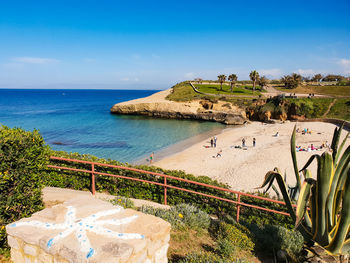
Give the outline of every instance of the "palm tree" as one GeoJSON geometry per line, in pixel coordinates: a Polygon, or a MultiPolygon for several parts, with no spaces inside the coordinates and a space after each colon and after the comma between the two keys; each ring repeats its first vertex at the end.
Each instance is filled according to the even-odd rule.
{"type": "Polygon", "coordinates": [[[262,89],[267,85],[268,81],[268,79],[264,76],[262,76],[259,80],[259,82],[258,80],[260,87],[261,85],[261,89],[262,89]]]}
{"type": "Polygon", "coordinates": [[[285,88],[289,88],[292,89],[297,88],[301,81],[302,80],[302,76],[298,74],[294,73],[291,75],[283,76],[281,79],[281,81],[285,84],[285,88]]]}
{"type": "Polygon", "coordinates": [[[224,83],[226,79],[226,75],[223,74],[218,76],[218,81],[219,81],[221,85],[221,89],[220,89],[222,92],[222,87],[223,81],[224,83]]]}
{"type": "Polygon", "coordinates": [[[231,93],[233,91],[233,87],[235,83],[237,80],[238,79],[236,74],[232,74],[228,76],[228,80],[230,81],[230,89],[231,93]]]}
{"type": "Polygon", "coordinates": [[[314,81],[318,83],[320,82],[323,77],[321,74],[315,74],[312,79],[312,81],[314,81]]]}
{"type": "Polygon", "coordinates": [[[252,70],[254,71],[250,72],[250,76],[249,74],[251,80],[253,81],[253,90],[255,91],[256,82],[259,80],[259,74],[256,70],[252,70]]]}

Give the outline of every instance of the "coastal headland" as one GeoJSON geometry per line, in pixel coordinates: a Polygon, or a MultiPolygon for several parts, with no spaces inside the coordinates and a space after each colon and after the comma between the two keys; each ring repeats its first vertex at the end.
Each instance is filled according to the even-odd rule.
{"type": "Polygon", "coordinates": [[[156,117],[178,119],[191,119],[200,120],[215,121],[227,124],[243,124],[247,119],[245,110],[237,106],[230,105],[226,102],[222,101],[218,101],[214,103],[204,99],[192,100],[193,101],[180,102],[168,100],[166,98],[171,92],[171,88],[154,94],[148,97],[138,99],[116,104],[111,108],[111,113],[118,114],[141,115],[156,117]]]}

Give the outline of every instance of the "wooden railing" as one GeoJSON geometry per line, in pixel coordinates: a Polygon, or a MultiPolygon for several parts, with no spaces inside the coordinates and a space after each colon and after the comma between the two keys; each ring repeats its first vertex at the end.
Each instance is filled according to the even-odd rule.
{"type": "Polygon", "coordinates": [[[168,175],[134,168],[115,165],[93,162],[74,159],[70,159],[59,157],[51,156],[50,158],[53,160],[57,160],[66,162],[87,164],[91,165],[91,170],[87,170],[55,165],[48,165],[49,168],[66,170],[85,173],[91,174],[92,178],[92,193],[94,196],[96,192],[95,181],[95,175],[99,175],[115,177],[119,178],[147,183],[151,184],[158,185],[164,188],[164,204],[167,205],[167,188],[170,188],[195,194],[235,204],[237,205],[237,209],[236,218],[237,222],[239,221],[240,211],[241,206],[249,207],[255,209],[284,215],[289,216],[289,214],[285,212],[272,209],[266,208],[251,204],[241,202],[241,196],[251,197],[255,199],[262,200],[283,205],[285,205],[285,203],[281,201],[259,196],[212,185],[181,178],[168,175]],[[195,185],[198,185],[237,195],[236,196],[237,201],[226,198],[221,197],[203,193],[199,192],[189,189],[178,187],[167,183],[167,179],[171,179],[184,182],[195,185]],[[114,168],[116,169],[127,170],[144,174],[161,177],[164,179],[162,183],[140,179],[122,175],[113,174],[102,172],[95,171],[96,166],[114,168]]]}

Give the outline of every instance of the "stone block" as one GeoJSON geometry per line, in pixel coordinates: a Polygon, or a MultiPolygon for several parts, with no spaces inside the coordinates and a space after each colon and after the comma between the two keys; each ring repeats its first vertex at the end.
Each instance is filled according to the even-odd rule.
{"type": "Polygon", "coordinates": [[[54,257],[54,261],[52,262],[57,263],[70,263],[68,261],[60,257],[54,257]]]}
{"type": "Polygon", "coordinates": [[[167,244],[165,245],[158,250],[156,251],[155,256],[155,261],[156,263],[160,263],[167,262],[167,253],[168,247],[169,245],[167,244]]]}
{"type": "Polygon", "coordinates": [[[24,254],[36,257],[38,253],[38,248],[39,247],[28,244],[25,244],[23,249],[24,253],[24,254]]]}
{"type": "Polygon", "coordinates": [[[155,254],[157,250],[161,248],[162,244],[161,240],[152,240],[154,241],[149,241],[148,248],[147,247],[148,256],[150,256],[155,254]]]}
{"type": "Polygon", "coordinates": [[[52,207],[33,214],[31,218],[22,219],[6,227],[11,253],[12,260],[16,263],[26,262],[31,263],[81,263],[85,262],[124,263],[130,262],[134,263],[153,262],[155,258],[164,262],[170,236],[170,224],[159,218],[133,210],[115,206],[110,203],[91,197],[80,197],[52,207]]]}
{"type": "Polygon", "coordinates": [[[11,247],[11,258],[14,263],[25,263],[24,256],[23,252],[22,251],[17,249],[12,249],[11,247]]]}
{"type": "Polygon", "coordinates": [[[16,238],[15,238],[12,236],[8,235],[7,238],[8,245],[12,248],[19,250],[20,249],[20,245],[16,238]]]}
{"type": "Polygon", "coordinates": [[[24,259],[25,263],[38,263],[38,259],[35,257],[28,255],[24,255],[24,259]]]}
{"type": "MultiPolygon", "coordinates": [[[[40,249],[38,255],[38,261],[43,263],[52,263],[53,261],[53,256],[45,252],[44,250],[40,249]]],[[[16,263],[18,262],[13,262],[16,263]]]]}

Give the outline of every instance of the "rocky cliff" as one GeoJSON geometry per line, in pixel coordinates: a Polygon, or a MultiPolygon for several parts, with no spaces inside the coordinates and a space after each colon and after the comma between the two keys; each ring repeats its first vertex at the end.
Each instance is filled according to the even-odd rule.
{"type": "Polygon", "coordinates": [[[247,119],[245,110],[229,103],[223,101],[219,101],[214,103],[207,100],[196,100],[188,102],[177,102],[166,100],[165,97],[169,94],[171,90],[166,90],[154,94],[148,97],[116,104],[111,109],[111,113],[116,114],[120,114],[143,115],[155,117],[179,119],[192,119],[214,121],[229,124],[243,124],[247,119]]]}

